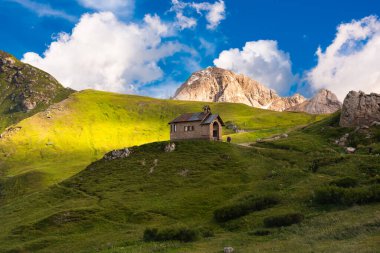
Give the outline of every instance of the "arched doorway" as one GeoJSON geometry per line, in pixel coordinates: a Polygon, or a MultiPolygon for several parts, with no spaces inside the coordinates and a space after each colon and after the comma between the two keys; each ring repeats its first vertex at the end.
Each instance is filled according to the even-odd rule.
{"type": "Polygon", "coordinates": [[[219,126],[218,122],[215,121],[213,124],[213,139],[218,140],[219,140],[219,126]]]}

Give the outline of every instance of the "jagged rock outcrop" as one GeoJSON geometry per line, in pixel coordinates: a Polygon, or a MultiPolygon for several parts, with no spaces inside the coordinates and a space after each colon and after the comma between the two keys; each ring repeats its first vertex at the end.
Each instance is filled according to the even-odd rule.
{"type": "Polygon", "coordinates": [[[0,50],[0,131],[11,124],[13,124],[46,108],[53,103],[58,102],[66,98],[74,91],[63,87],[60,83],[49,74],[30,65],[22,63],[13,56],[0,50]]]}
{"type": "Polygon", "coordinates": [[[215,67],[207,67],[209,68],[193,73],[187,81],[178,88],[173,98],[179,100],[199,101],[210,102],[223,102],[242,103],[254,107],[279,111],[282,111],[288,108],[303,102],[306,100],[302,95],[297,94],[291,97],[281,97],[274,91],[268,88],[256,81],[244,75],[235,74],[231,71],[215,67]]]}
{"type": "Polygon", "coordinates": [[[125,158],[129,157],[132,152],[132,150],[128,148],[123,148],[125,149],[113,150],[109,152],[104,155],[103,159],[108,160],[112,160],[125,158]]]}
{"type": "Polygon", "coordinates": [[[338,99],[336,95],[330,91],[326,89],[321,89],[312,99],[304,101],[304,102],[289,108],[286,110],[288,111],[305,112],[311,114],[330,114],[335,112],[341,109],[342,105],[342,104],[338,99]]]}
{"type": "Polygon", "coordinates": [[[171,152],[175,151],[176,147],[176,144],[174,143],[167,143],[169,144],[165,145],[164,150],[166,152],[171,152]]]}
{"type": "Polygon", "coordinates": [[[224,253],[233,253],[234,252],[234,248],[230,247],[224,247],[224,253]]]}
{"type": "Polygon", "coordinates": [[[346,97],[343,104],[342,111],[340,119],[340,126],[345,127],[369,126],[376,122],[380,121],[380,94],[370,93],[372,94],[366,94],[363,92],[350,91],[346,97]]]}

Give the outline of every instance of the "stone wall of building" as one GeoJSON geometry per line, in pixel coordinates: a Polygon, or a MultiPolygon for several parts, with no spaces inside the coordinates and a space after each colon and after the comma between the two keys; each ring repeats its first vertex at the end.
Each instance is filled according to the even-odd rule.
{"type": "Polygon", "coordinates": [[[176,132],[171,131],[170,135],[170,139],[172,140],[193,139],[209,139],[208,132],[209,125],[200,125],[200,122],[184,122],[182,123],[177,123],[172,125],[176,125],[176,132]],[[184,128],[187,127],[194,127],[194,131],[185,131],[184,128]]]}
{"type": "Polygon", "coordinates": [[[217,121],[218,127],[218,132],[219,134],[218,139],[221,140],[222,138],[222,127],[220,123],[216,120],[211,124],[207,125],[201,125],[199,121],[197,122],[187,122],[172,124],[177,126],[176,127],[176,132],[172,131],[170,133],[170,139],[173,140],[196,139],[206,139],[213,140],[213,123],[217,121]],[[185,131],[185,127],[194,127],[194,131],[185,131]]]}

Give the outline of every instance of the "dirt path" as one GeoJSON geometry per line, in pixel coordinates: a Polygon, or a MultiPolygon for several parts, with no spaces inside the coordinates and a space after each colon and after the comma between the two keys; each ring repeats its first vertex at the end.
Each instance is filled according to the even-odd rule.
{"type": "Polygon", "coordinates": [[[238,145],[246,147],[252,147],[250,145],[256,142],[249,142],[247,143],[236,143],[236,145],[238,145]]]}

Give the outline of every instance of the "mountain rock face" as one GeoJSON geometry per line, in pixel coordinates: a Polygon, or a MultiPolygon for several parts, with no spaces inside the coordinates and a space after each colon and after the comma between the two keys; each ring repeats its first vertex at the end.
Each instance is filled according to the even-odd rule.
{"type": "Polygon", "coordinates": [[[328,114],[333,113],[341,109],[342,108],[342,104],[338,99],[336,95],[330,91],[325,89],[321,89],[312,99],[304,101],[304,102],[289,108],[286,110],[288,111],[305,112],[311,114],[328,114]]]}
{"type": "Polygon", "coordinates": [[[341,116],[340,121],[340,126],[345,127],[367,126],[374,125],[378,122],[380,122],[380,94],[370,93],[372,94],[366,94],[363,92],[350,91],[346,97],[343,104],[341,116]]]}
{"type": "Polygon", "coordinates": [[[283,111],[302,103],[306,101],[307,101],[306,98],[299,94],[296,94],[290,97],[281,97],[281,98],[276,100],[270,105],[268,109],[274,110],[277,111],[283,111]]]}
{"type": "Polygon", "coordinates": [[[27,64],[21,62],[11,55],[0,50],[0,132],[6,127],[47,108],[50,104],[61,101],[74,91],[70,89],[65,88],[56,80],[50,75],[45,72],[27,64]]]}
{"type": "Polygon", "coordinates": [[[209,68],[193,73],[187,81],[178,88],[173,98],[177,100],[201,101],[210,102],[223,102],[242,103],[254,107],[278,111],[282,111],[305,101],[306,99],[302,96],[298,94],[291,97],[281,97],[274,91],[268,88],[256,81],[244,75],[236,74],[230,71],[215,67],[207,67],[209,68]]]}

